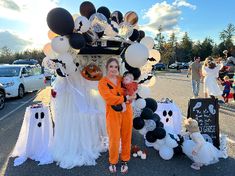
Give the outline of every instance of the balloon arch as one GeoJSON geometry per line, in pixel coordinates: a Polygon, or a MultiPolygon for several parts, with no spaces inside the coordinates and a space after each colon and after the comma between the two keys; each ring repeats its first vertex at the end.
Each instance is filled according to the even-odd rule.
{"type": "MultiPolygon", "coordinates": [[[[45,45],[43,50],[46,56],[45,61],[45,66],[56,70],[59,76],[68,77],[79,70],[81,74],[86,80],[93,81],[98,81],[104,74],[106,60],[112,57],[118,57],[123,66],[122,72],[127,70],[133,74],[135,80],[139,83],[138,94],[138,98],[135,103],[135,117],[133,120],[134,128],[144,135],[146,141],[146,145],[151,146],[158,150],[162,158],[167,160],[172,158],[174,152],[180,151],[180,146],[181,140],[179,140],[178,131],[169,131],[165,128],[165,124],[161,122],[161,116],[156,112],[159,107],[159,103],[150,97],[150,87],[154,85],[156,80],[152,70],[152,66],[160,61],[160,53],[154,49],[154,41],[150,36],[145,36],[145,32],[138,29],[138,15],[133,11],[129,11],[124,15],[118,10],[111,13],[109,9],[103,6],[96,9],[94,5],[89,1],[85,1],[80,6],[80,16],[76,15],[72,16],[66,9],[60,8],[55,8],[50,11],[47,16],[47,23],[50,29],[48,33],[48,38],[52,41],[45,45]]],[[[181,117],[179,114],[179,120],[181,123],[181,117]]]]}

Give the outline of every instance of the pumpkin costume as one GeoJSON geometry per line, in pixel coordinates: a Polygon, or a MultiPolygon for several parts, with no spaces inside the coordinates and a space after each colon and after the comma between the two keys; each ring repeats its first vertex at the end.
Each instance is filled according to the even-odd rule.
{"type": "Polygon", "coordinates": [[[118,164],[120,139],[121,139],[122,150],[121,151],[121,160],[124,161],[128,161],[130,160],[131,148],[132,126],[132,117],[133,113],[132,109],[131,104],[126,103],[126,110],[125,112],[115,111],[112,107],[112,105],[117,105],[121,104],[126,101],[126,97],[124,96],[124,92],[121,86],[121,84],[122,78],[118,76],[117,83],[117,85],[113,84],[107,77],[103,77],[99,82],[98,87],[100,93],[106,103],[106,127],[109,138],[109,162],[112,164],[118,164]]]}

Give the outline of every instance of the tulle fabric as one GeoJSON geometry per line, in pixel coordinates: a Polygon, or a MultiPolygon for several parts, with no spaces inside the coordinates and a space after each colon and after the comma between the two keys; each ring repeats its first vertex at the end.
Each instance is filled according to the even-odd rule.
{"type": "Polygon", "coordinates": [[[49,150],[50,143],[52,139],[53,132],[52,127],[52,123],[49,111],[49,108],[46,106],[44,106],[40,108],[35,108],[27,107],[26,110],[24,117],[23,123],[19,134],[18,139],[11,155],[13,157],[17,157],[14,161],[14,166],[18,166],[22,164],[29,158],[36,161],[39,161],[39,165],[52,163],[53,161],[51,154],[49,150]],[[40,114],[43,112],[45,117],[41,118],[40,114]],[[39,115],[37,119],[34,117],[37,112],[39,115]],[[42,124],[39,128],[38,123],[42,124]]]}
{"type": "Polygon", "coordinates": [[[105,143],[106,134],[105,123],[105,108],[104,103],[97,91],[97,82],[93,82],[84,80],[79,73],[75,76],[69,76],[68,78],[64,78],[58,77],[53,86],[53,88],[57,93],[56,98],[52,98],[51,103],[52,114],[53,114],[55,126],[54,131],[55,129],[54,137],[52,141],[51,150],[53,158],[57,163],[60,167],[69,169],[76,166],[89,165],[96,165],[96,159],[100,156],[100,152],[105,151],[107,147],[105,143]]]}
{"type": "Polygon", "coordinates": [[[197,144],[192,140],[188,140],[184,141],[182,148],[183,152],[193,161],[205,165],[213,164],[219,161],[220,160],[218,159],[223,157],[222,152],[215,147],[214,147],[212,143],[206,142],[201,134],[199,132],[197,133],[193,133],[194,136],[193,137],[198,139],[202,144],[202,146],[196,155],[192,155],[192,152],[194,148],[195,148],[197,144]]]}

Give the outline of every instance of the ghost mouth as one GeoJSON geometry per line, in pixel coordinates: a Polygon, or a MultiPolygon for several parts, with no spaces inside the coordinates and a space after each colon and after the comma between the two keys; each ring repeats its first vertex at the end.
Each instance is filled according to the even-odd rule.
{"type": "Polygon", "coordinates": [[[170,121],[169,120],[169,118],[166,118],[166,122],[170,121]]]}

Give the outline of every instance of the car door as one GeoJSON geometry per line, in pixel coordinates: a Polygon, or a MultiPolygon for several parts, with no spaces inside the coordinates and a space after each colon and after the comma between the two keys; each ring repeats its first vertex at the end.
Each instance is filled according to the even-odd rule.
{"type": "Polygon", "coordinates": [[[42,70],[40,66],[33,66],[32,69],[33,85],[33,90],[39,90],[45,87],[45,82],[44,84],[45,77],[43,73],[42,75],[42,70]]]}
{"type": "Polygon", "coordinates": [[[26,93],[27,92],[31,90],[33,85],[32,84],[32,78],[30,76],[30,68],[28,67],[23,67],[21,71],[21,74],[20,78],[21,76],[21,81],[24,87],[26,93]]]}

